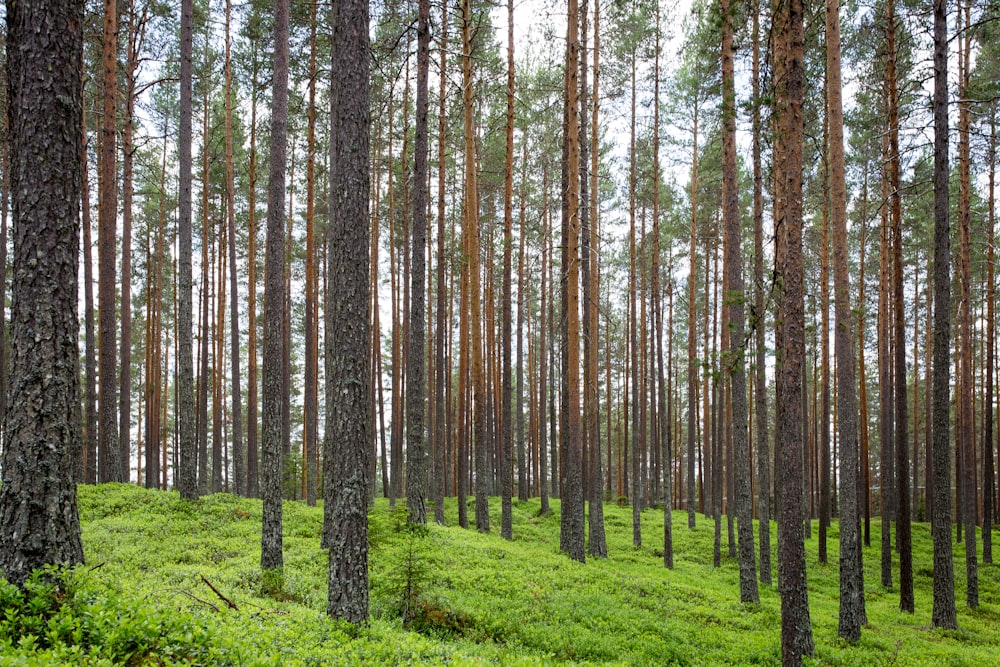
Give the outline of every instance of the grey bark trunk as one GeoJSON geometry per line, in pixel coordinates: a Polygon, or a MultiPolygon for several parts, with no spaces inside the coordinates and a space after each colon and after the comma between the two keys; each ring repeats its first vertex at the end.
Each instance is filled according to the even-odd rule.
{"type": "Polygon", "coordinates": [[[428,86],[430,30],[430,0],[419,0],[417,33],[418,47],[416,106],[416,127],[414,145],[414,160],[413,221],[411,250],[409,331],[406,378],[406,495],[410,522],[426,524],[427,479],[424,423],[426,390],[424,360],[425,332],[425,288],[427,231],[428,135],[428,86]]]}
{"type": "Polygon", "coordinates": [[[934,261],[933,440],[933,467],[934,495],[932,531],[934,547],[932,624],[936,627],[957,628],[951,537],[952,510],[950,494],[950,407],[949,403],[950,381],[949,351],[950,341],[950,238],[948,176],[949,172],[948,158],[947,5],[946,0],[935,0],[934,8],[934,261]]]}
{"type": "Polygon", "coordinates": [[[0,568],[9,582],[22,586],[33,570],[47,564],[75,565],[84,561],[76,501],[75,472],[81,446],[78,394],[78,306],[79,206],[81,190],[82,34],[84,8],[82,0],[12,2],[7,11],[7,53],[11,157],[10,164],[14,242],[11,320],[12,350],[9,395],[17,397],[19,408],[8,413],[4,422],[3,477],[0,489],[0,568]]]}
{"type": "Polygon", "coordinates": [[[196,465],[196,433],[192,321],[192,155],[192,71],[193,13],[192,0],[182,0],[181,8],[180,116],[179,129],[179,188],[177,304],[177,342],[179,359],[177,369],[177,418],[179,442],[178,467],[175,477],[175,483],[183,499],[196,499],[198,495],[196,465]]]}
{"type": "Polygon", "coordinates": [[[267,238],[266,242],[265,313],[262,396],[262,438],[261,494],[263,505],[261,569],[266,570],[280,569],[283,565],[282,546],[282,496],[281,492],[283,439],[282,426],[283,405],[287,398],[282,394],[283,384],[284,260],[285,251],[284,207],[288,81],[289,0],[278,0],[275,4],[275,37],[268,194],[267,238]]]}
{"type": "Polygon", "coordinates": [[[371,328],[368,315],[370,293],[368,253],[356,251],[370,246],[370,228],[368,207],[369,179],[369,6],[364,0],[346,0],[333,6],[331,24],[334,28],[332,38],[330,218],[327,264],[329,281],[325,309],[326,409],[327,421],[324,446],[324,517],[323,546],[330,549],[327,613],[356,625],[368,621],[367,519],[372,421],[370,406],[369,362],[371,349],[371,328]]]}
{"type": "Polygon", "coordinates": [[[803,657],[814,650],[808,603],[803,527],[802,491],[804,477],[802,462],[804,415],[802,411],[804,392],[803,375],[805,350],[802,247],[802,154],[804,133],[802,107],[804,76],[803,59],[804,43],[802,0],[793,0],[779,8],[774,18],[775,39],[774,58],[775,104],[775,225],[779,232],[776,245],[775,264],[779,289],[776,336],[778,355],[776,387],[776,439],[778,443],[778,476],[781,489],[779,508],[779,591],[782,601],[782,662],[786,665],[800,665],[803,657]]]}

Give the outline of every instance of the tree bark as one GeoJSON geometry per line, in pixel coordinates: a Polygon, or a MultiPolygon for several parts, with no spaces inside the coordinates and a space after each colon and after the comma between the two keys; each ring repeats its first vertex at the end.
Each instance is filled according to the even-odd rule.
{"type": "Polygon", "coordinates": [[[251,114],[250,143],[248,171],[248,280],[248,298],[247,302],[248,318],[248,351],[247,422],[247,481],[246,496],[253,498],[259,497],[259,483],[258,410],[258,370],[257,353],[256,242],[257,231],[256,218],[256,129],[257,107],[257,68],[256,49],[252,47],[251,63],[252,67],[250,87],[251,91],[251,114]]]}
{"type": "Polygon", "coordinates": [[[357,249],[370,247],[370,227],[368,207],[370,102],[369,7],[363,0],[347,0],[332,6],[331,135],[328,258],[329,288],[325,296],[326,422],[324,449],[324,516],[323,547],[330,549],[329,586],[327,612],[331,617],[359,625],[368,621],[367,523],[369,462],[372,424],[369,377],[370,341],[368,255],[357,249]]]}
{"type": "Polygon", "coordinates": [[[695,481],[698,371],[696,329],[697,237],[698,144],[698,100],[696,95],[693,110],[693,136],[691,190],[691,213],[688,288],[688,325],[687,329],[688,355],[687,361],[688,367],[687,444],[687,508],[689,529],[694,529],[696,524],[695,511],[696,492],[695,481]]]}
{"type": "Polygon", "coordinates": [[[770,537],[771,497],[770,453],[768,430],[767,392],[765,348],[765,297],[763,238],[763,171],[761,163],[761,137],[762,131],[760,110],[762,105],[760,74],[760,11],[759,0],[754,0],[752,26],[752,86],[753,94],[752,117],[753,205],[754,250],[754,279],[755,285],[754,324],[756,340],[755,350],[756,356],[754,397],[755,401],[755,443],[757,483],[757,510],[760,554],[759,575],[761,584],[772,583],[770,537]]]}
{"type": "MultiPolygon", "coordinates": [[[[512,540],[513,437],[512,412],[512,361],[511,357],[512,317],[512,308],[513,196],[514,115],[515,76],[514,67],[514,17],[513,0],[507,0],[507,68],[506,91],[505,143],[503,258],[502,352],[501,408],[502,448],[500,485],[501,483],[501,536],[505,539],[512,540]]],[[[523,467],[523,458],[519,467],[523,467]]]]}
{"type": "Polygon", "coordinates": [[[734,476],[735,492],[731,514],[735,514],[738,524],[738,555],[740,575],[740,599],[742,603],[759,603],[759,594],[757,585],[753,535],[747,395],[744,356],[746,345],[744,338],[745,320],[745,291],[742,261],[742,244],[739,215],[739,197],[737,177],[735,85],[734,81],[733,10],[729,0],[721,0],[720,9],[722,16],[721,58],[722,76],[722,132],[723,136],[722,177],[723,216],[726,272],[725,301],[729,326],[729,358],[725,360],[732,401],[731,421],[734,470],[729,473],[734,476]]]}
{"type": "MultiPolygon", "coordinates": [[[[446,455],[448,438],[446,411],[445,386],[451,384],[451,360],[448,358],[446,374],[446,327],[449,327],[446,309],[445,260],[445,187],[446,165],[445,145],[447,124],[446,111],[446,74],[448,35],[448,12],[447,3],[442,3],[440,50],[441,62],[439,88],[438,163],[437,232],[437,260],[436,275],[437,321],[435,351],[435,400],[437,419],[435,426],[435,445],[437,474],[434,481],[435,519],[438,524],[444,525],[444,505],[450,460],[446,455]]],[[[449,408],[447,415],[452,415],[449,408]]]]}
{"type": "Polygon", "coordinates": [[[990,105],[989,180],[987,235],[988,239],[987,258],[987,283],[986,360],[985,408],[983,430],[983,515],[982,519],[983,563],[992,563],[992,525],[994,516],[995,488],[996,483],[994,470],[993,437],[994,410],[993,406],[995,355],[995,197],[996,129],[996,101],[990,105]]]}
{"type": "Polygon", "coordinates": [[[425,299],[428,174],[427,156],[428,150],[428,86],[430,31],[430,0],[418,0],[416,120],[414,147],[414,181],[412,211],[413,219],[411,251],[409,332],[406,379],[407,469],[407,504],[410,522],[426,524],[426,509],[427,481],[425,435],[424,431],[426,390],[424,361],[425,331],[425,299]]]}
{"type": "MultiPolygon", "coordinates": [[[[589,270],[589,284],[585,292],[585,309],[587,321],[586,343],[589,351],[587,363],[590,379],[586,386],[590,396],[590,409],[585,427],[589,431],[588,470],[589,503],[588,524],[589,532],[588,553],[594,557],[607,558],[607,551],[603,507],[603,478],[601,457],[598,353],[599,349],[600,262],[599,233],[599,148],[596,141],[584,137],[581,141],[581,163],[583,167],[581,175],[581,197],[586,192],[585,187],[589,177],[589,201],[588,228],[584,235],[584,252],[589,270]],[[588,153],[590,157],[589,173],[586,166],[588,153]]],[[[598,137],[599,106],[600,0],[594,0],[593,37],[593,81],[591,137],[598,137]]],[[[581,128],[585,128],[587,111],[586,53],[581,64],[581,128]]],[[[586,44],[586,12],[584,8],[584,44],[586,44]]],[[[607,399],[609,418],[611,401],[607,399]]],[[[608,434],[610,445],[610,428],[608,434]]]]}
{"type": "Polygon", "coordinates": [[[933,473],[934,489],[932,533],[934,546],[932,624],[936,627],[957,628],[954,590],[952,550],[950,533],[952,520],[950,492],[949,413],[950,368],[949,361],[951,301],[950,294],[950,225],[949,220],[948,163],[947,16],[947,0],[934,0],[934,92],[933,103],[934,125],[934,331],[933,388],[933,473]]]}
{"type": "Polygon", "coordinates": [[[473,444],[475,448],[475,467],[476,527],[481,532],[489,532],[489,523],[487,485],[487,452],[488,444],[486,424],[487,401],[482,338],[479,216],[475,130],[473,122],[472,26],[473,22],[471,0],[463,0],[461,4],[463,87],[463,117],[465,144],[465,207],[463,225],[466,259],[465,269],[468,275],[471,337],[470,362],[473,391],[473,444]]]}
{"type": "Polygon", "coordinates": [[[565,116],[564,153],[566,157],[566,189],[564,193],[564,248],[566,261],[562,268],[565,284],[565,299],[562,305],[565,322],[564,361],[566,365],[566,415],[565,432],[561,434],[561,483],[560,487],[561,511],[560,549],[579,562],[585,562],[584,507],[581,428],[579,299],[581,202],[580,191],[579,56],[579,8],[577,0],[569,0],[568,11],[564,111],[565,116]]]}
{"type": "Polygon", "coordinates": [[[840,597],[838,635],[850,642],[857,642],[866,619],[858,505],[857,483],[858,473],[858,440],[856,414],[854,349],[853,345],[847,234],[847,200],[843,121],[839,0],[826,0],[826,39],[827,107],[829,127],[828,144],[830,167],[830,219],[833,232],[836,380],[836,423],[839,436],[839,458],[840,480],[844,490],[840,495],[840,597]]]}
{"type": "MultiPolygon", "coordinates": [[[[892,587],[892,563],[891,522],[894,518],[893,429],[891,336],[893,331],[890,324],[892,307],[890,300],[891,272],[891,242],[888,206],[882,206],[879,251],[880,266],[879,274],[878,339],[879,427],[879,499],[881,522],[881,585],[888,589],[892,587]]],[[[889,140],[889,126],[882,133],[881,148],[882,152],[881,187],[883,201],[887,202],[891,196],[888,166],[890,161],[889,140]]],[[[888,113],[888,87],[886,79],[883,89],[886,115],[888,113]]]]}
{"type": "MultiPolygon", "coordinates": [[[[263,500],[263,514],[261,568],[265,570],[278,570],[283,566],[281,489],[282,473],[282,411],[286,397],[282,393],[282,347],[284,311],[284,256],[285,252],[284,207],[286,155],[286,134],[288,91],[288,32],[289,0],[278,0],[275,4],[275,36],[268,193],[266,256],[265,324],[263,368],[263,415],[261,493],[263,500]]],[[[367,182],[362,192],[367,199],[367,182]]],[[[337,272],[331,270],[331,276],[337,276],[337,272]]]]}
{"type": "Polygon", "coordinates": [[[639,387],[640,375],[639,370],[638,325],[637,308],[638,262],[636,222],[637,186],[636,119],[636,98],[637,94],[636,77],[636,49],[634,45],[631,54],[631,101],[630,124],[629,211],[629,270],[628,321],[629,353],[631,377],[630,392],[630,421],[631,487],[627,492],[630,497],[632,509],[633,546],[641,547],[641,494],[639,462],[639,433],[641,392],[639,387]]]}
{"type": "Polygon", "coordinates": [[[861,199],[859,257],[858,306],[858,387],[860,435],[859,439],[860,451],[860,477],[858,481],[858,500],[864,520],[863,529],[863,539],[865,548],[871,546],[870,531],[871,507],[869,424],[865,354],[865,333],[866,329],[865,314],[865,262],[867,238],[868,174],[869,165],[865,163],[861,199]]]}
{"type": "MultiPolygon", "coordinates": [[[[209,341],[210,333],[210,309],[211,289],[209,268],[214,254],[211,247],[215,241],[212,227],[209,220],[209,165],[209,145],[207,139],[209,135],[209,91],[206,85],[203,96],[202,106],[202,186],[201,209],[201,244],[202,248],[201,261],[201,319],[199,333],[199,375],[197,387],[198,412],[197,417],[198,427],[197,470],[199,495],[207,495],[210,491],[208,465],[208,395],[210,380],[209,341]]],[[[206,39],[203,65],[204,71],[208,71],[208,35],[206,31],[206,39]]]]}
{"type": "Polygon", "coordinates": [[[124,111],[122,134],[122,170],[123,174],[122,203],[121,299],[121,319],[119,403],[119,441],[122,452],[122,480],[128,481],[131,438],[131,346],[132,309],[131,286],[132,260],[132,229],[134,142],[134,113],[137,94],[137,79],[144,43],[147,21],[148,5],[143,5],[142,15],[137,15],[136,0],[129,0],[128,38],[126,56],[124,111]]]}
{"type": "MultiPolygon", "coordinates": [[[[232,96],[231,49],[230,27],[231,11],[231,0],[226,0],[225,74],[226,80],[226,181],[227,221],[229,245],[230,299],[230,327],[231,384],[233,411],[233,439],[234,485],[236,494],[246,495],[248,490],[246,453],[243,444],[243,418],[242,411],[239,334],[240,329],[235,224],[235,200],[233,158],[232,113],[233,102],[232,96]]],[[[248,264],[252,265],[255,259],[251,254],[248,258],[248,264]]]]}
{"type": "Polygon", "coordinates": [[[6,414],[3,436],[3,478],[0,487],[0,568],[8,582],[22,587],[33,570],[48,564],[73,565],[84,562],[76,500],[75,473],[81,446],[78,394],[78,305],[79,207],[81,192],[82,43],[84,3],[78,0],[12,2],[7,11],[8,110],[14,247],[11,316],[12,350],[9,395],[17,397],[19,408],[6,414]]]}
{"type": "Polygon", "coordinates": [[[821,213],[819,290],[820,316],[820,382],[817,390],[820,395],[820,406],[816,421],[819,449],[818,455],[819,471],[819,521],[818,562],[825,565],[828,561],[827,534],[830,522],[831,508],[830,470],[831,466],[830,419],[831,407],[829,329],[830,296],[829,291],[830,275],[830,201],[829,109],[828,104],[824,110],[822,176],[825,195],[821,213]]]}
{"type": "Polygon", "coordinates": [[[774,213],[777,235],[775,266],[779,288],[776,335],[778,358],[776,386],[778,474],[781,490],[779,508],[779,591],[782,601],[782,660],[784,665],[800,665],[803,655],[811,654],[814,647],[808,606],[805,553],[803,539],[802,485],[803,481],[802,452],[804,417],[801,411],[804,388],[801,380],[804,363],[804,323],[802,248],[802,155],[804,130],[802,111],[804,68],[803,2],[792,0],[777,7],[773,22],[775,36],[774,49],[775,113],[774,170],[775,174],[774,213]]]}
{"type": "MultiPolygon", "coordinates": [[[[83,239],[85,332],[85,414],[83,464],[83,482],[93,484],[98,482],[98,429],[97,378],[93,286],[92,235],[86,105],[82,105],[82,149],[81,154],[82,186],[81,190],[83,239]]],[[[6,229],[10,163],[9,150],[5,141],[4,172],[5,193],[0,204],[3,208],[3,228],[0,232],[0,251],[3,255],[0,269],[6,277],[6,258],[7,240],[6,229]]],[[[6,324],[0,320],[2,336],[0,340],[0,407],[0,415],[5,415],[8,375],[7,355],[8,341],[6,324]]],[[[0,281],[0,304],[6,304],[6,279],[0,281]]],[[[0,306],[0,313],[5,314],[5,308],[0,306]]]]}
{"type": "Polygon", "coordinates": [[[116,0],[104,0],[103,71],[103,108],[100,151],[98,252],[99,276],[99,374],[100,379],[99,424],[99,472],[101,482],[121,482],[125,480],[124,471],[127,467],[127,459],[123,461],[118,432],[117,398],[114,380],[116,376],[116,289],[117,191],[116,147],[117,129],[116,117],[117,87],[116,67],[117,61],[117,21],[116,0]]]}
{"type": "Polygon", "coordinates": [[[893,246],[892,271],[893,311],[894,400],[895,416],[894,443],[896,458],[895,474],[897,487],[895,513],[900,561],[900,610],[912,613],[914,609],[909,476],[907,381],[903,278],[902,231],[902,216],[900,190],[901,172],[899,150],[898,90],[896,60],[895,2],[890,0],[887,6],[888,44],[887,78],[889,91],[889,131],[891,204],[890,209],[893,246]]]}
{"type": "Polygon", "coordinates": [[[971,191],[970,108],[968,94],[970,80],[971,36],[967,31],[970,25],[970,3],[959,1],[960,20],[964,16],[965,35],[959,37],[959,88],[961,100],[959,104],[959,194],[958,211],[960,238],[960,298],[959,313],[960,379],[957,399],[958,425],[956,444],[961,461],[961,487],[962,499],[960,510],[965,529],[966,602],[970,609],[978,608],[979,602],[976,536],[978,508],[977,480],[974,451],[974,423],[973,404],[974,400],[973,339],[971,305],[971,191]]]}
{"type": "Polygon", "coordinates": [[[191,174],[192,162],[192,74],[191,70],[193,31],[193,15],[192,0],[182,0],[181,8],[180,116],[179,133],[179,189],[177,300],[177,341],[179,361],[177,367],[177,428],[179,432],[178,456],[179,462],[175,478],[175,483],[183,499],[196,499],[198,495],[196,461],[196,434],[194,374],[192,330],[192,178],[191,174]]]}

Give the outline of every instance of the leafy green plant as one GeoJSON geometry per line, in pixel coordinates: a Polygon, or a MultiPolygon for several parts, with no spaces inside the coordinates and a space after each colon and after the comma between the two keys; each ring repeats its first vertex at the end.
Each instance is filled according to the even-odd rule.
{"type": "MultiPolygon", "coordinates": [[[[559,500],[552,500],[554,514],[540,517],[538,498],[513,506],[514,541],[458,528],[456,500],[446,499],[446,526],[411,527],[401,502],[394,511],[380,498],[369,511],[369,563],[372,621],[356,629],[330,620],[326,613],[328,553],[320,547],[322,508],[286,502],[284,516],[285,564],[276,595],[267,594],[259,564],[261,502],[220,493],[185,502],[175,493],[111,484],[78,489],[87,566],[36,578],[24,591],[0,582],[0,665],[259,665],[289,667],[312,665],[554,665],[558,664],[667,665],[780,664],[780,600],[775,587],[762,587],[759,606],[739,605],[736,561],[712,567],[712,522],[702,521],[688,531],[683,513],[674,514],[674,570],[665,570],[659,554],[663,512],[642,512],[644,547],[632,548],[632,510],[609,502],[604,508],[610,558],[575,563],[559,552],[559,500]],[[230,609],[201,580],[202,575],[240,608],[230,609]]],[[[817,651],[806,665],[991,665],[1000,649],[1000,567],[980,567],[981,608],[975,612],[959,607],[959,631],[930,630],[933,558],[929,526],[918,522],[913,529],[916,615],[899,614],[897,594],[879,586],[879,520],[872,521],[874,548],[864,550],[868,623],[858,644],[848,645],[837,638],[839,584],[836,564],[820,565],[815,560],[815,539],[807,541],[809,598],[817,651]]],[[[828,550],[837,553],[837,522],[830,529],[828,550]]],[[[499,523],[500,503],[495,502],[490,521],[499,523]]],[[[959,573],[965,554],[955,549],[959,573]]]]}
{"type": "Polygon", "coordinates": [[[427,555],[430,545],[430,531],[426,524],[413,523],[409,519],[409,514],[404,505],[400,504],[389,514],[392,526],[391,550],[387,560],[388,567],[385,576],[377,582],[377,591],[390,600],[390,609],[402,619],[403,627],[409,627],[426,603],[424,597],[431,585],[431,568],[427,555]]]}

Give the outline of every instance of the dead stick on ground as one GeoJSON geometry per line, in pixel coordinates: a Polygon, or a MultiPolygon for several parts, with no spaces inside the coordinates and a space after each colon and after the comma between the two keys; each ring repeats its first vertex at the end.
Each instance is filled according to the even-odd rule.
{"type": "Polygon", "coordinates": [[[234,602],[228,598],[217,589],[204,575],[200,575],[203,582],[230,608],[239,612],[239,607],[234,602]]]}
{"type": "Polygon", "coordinates": [[[179,592],[189,597],[198,602],[208,606],[214,610],[214,611],[219,612],[219,608],[214,604],[208,601],[202,599],[183,589],[178,589],[178,593],[179,592]]]}

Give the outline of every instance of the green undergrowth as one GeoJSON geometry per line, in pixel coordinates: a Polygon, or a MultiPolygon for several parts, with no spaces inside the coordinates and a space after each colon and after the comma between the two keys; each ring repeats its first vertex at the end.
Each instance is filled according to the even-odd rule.
{"type": "MultiPolygon", "coordinates": [[[[743,665],[780,663],[780,601],[773,586],[761,587],[760,605],[739,604],[737,562],[727,557],[724,525],[722,568],[712,568],[713,523],[699,514],[695,530],[688,530],[686,513],[674,513],[674,570],[662,567],[663,512],[652,508],[642,513],[644,547],[632,546],[631,508],[605,504],[610,559],[575,563],[559,553],[558,500],[551,515],[539,516],[538,500],[513,505],[514,541],[458,528],[455,499],[446,502],[447,526],[409,527],[404,512],[379,499],[370,515],[371,624],[358,629],[326,617],[327,559],[319,544],[323,510],[292,501],[284,504],[284,570],[263,575],[259,567],[260,502],[219,494],[189,503],[173,492],[149,491],[122,484],[80,488],[80,508],[87,564],[68,572],[50,571],[37,574],[23,591],[0,582],[0,665],[377,665],[502,664],[743,665]]],[[[927,523],[914,524],[915,615],[898,612],[898,591],[883,589],[879,581],[879,522],[874,522],[871,547],[864,549],[868,622],[857,645],[838,639],[837,524],[830,530],[829,565],[818,564],[816,531],[807,543],[809,598],[817,650],[806,665],[995,665],[1000,654],[1000,580],[996,566],[980,564],[980,610],[968,611],[964,604],[964,547],[955,547],[960,630],[944,631],[930,628],[932,547],[927,523]]],[[[499,528],[499,501],[493,498],[492,526],[499,528]]]]}

